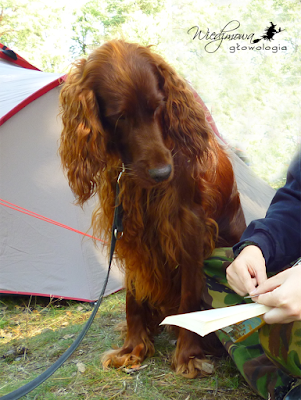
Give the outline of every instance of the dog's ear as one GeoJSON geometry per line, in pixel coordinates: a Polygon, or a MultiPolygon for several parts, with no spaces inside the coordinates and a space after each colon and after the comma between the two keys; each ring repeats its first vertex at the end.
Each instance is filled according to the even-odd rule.
{"type": "Polygon", "coordinates": [[[97,186],[97,181],[99,173],[105,166],[104,133],[100,119],[98,106],[93,89],[89,88],[86,82],[85,75],[86,60],[83,59],[74,65],[63,86],[60,95],[61,110],[63,126],[60,143],[59,152],[64,170],[66,171],[70,186],[76,197],[79,204],[83,204],[87,200],[95,193],[97,186]]]}
{"type": "Polygon", "coordinates": [[[165,98],[165,106],[164,121],[165,129],[168,130],[168,135],[179,148],[189,157],[203,158],[203,153],[208,147],[208,143],[210,135],[210,128],[206,120],[204,111],[195,99],[192,91],[188,84],[175,72],[173,68],[162,59],[157,65],[157,70],[160,75],[158,79],[158,85],[164,94],[165,98]]]}

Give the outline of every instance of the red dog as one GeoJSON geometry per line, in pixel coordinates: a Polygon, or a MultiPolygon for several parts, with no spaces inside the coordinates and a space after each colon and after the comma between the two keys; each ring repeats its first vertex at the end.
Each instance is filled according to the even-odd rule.
{"type": "MultiPolygon", "coordinates": [[[[123,348],[107,353],[104,365],[119,366],[142,362],[144,358],[154,354],[153,335],[157,326],[166,315],[200,310],[203,281],[202,267],[204,258],[209,256],[216,245],[230,246],[237,242],[246,226],[231,164],[225,152],[216,139],[206,120],[204,111],[196,100],[190,87],[160,56],[155,54],[147,47],[115,40],[105,44],[93,52],[87,60],[83,59],[74,65],[61,91],[62,117],[64,126],[61,138],[60,154],[71,188],[81,205],[94,194],[98,195],[99,205],[93,216],[93,228],[99,234],[105,232],[109,240],[113,216],[116,181],[124,163],[126,171],[120,181],[120,197],[124,213],[123,222],[125,235],[117,242],[116,253],[124,269],[127,294],[126,302],[127,334],[123,348]]],[[[184,329],[179,329],[176,352],[173,361],[173,366],[177,372],[193,378],[199,372],[204,354],[200,336],[184,329]]]]}

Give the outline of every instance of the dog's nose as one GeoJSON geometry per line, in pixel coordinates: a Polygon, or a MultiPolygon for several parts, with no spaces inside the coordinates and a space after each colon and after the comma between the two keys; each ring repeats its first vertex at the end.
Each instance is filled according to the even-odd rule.
{"type": "Polygon", "coordinates": [[[149,169],[149,174],[153,180],[154,179],[158,183],[168,179],[171,174],[172,170],[172,166],[169,164],[159,168],[149,169]]]}

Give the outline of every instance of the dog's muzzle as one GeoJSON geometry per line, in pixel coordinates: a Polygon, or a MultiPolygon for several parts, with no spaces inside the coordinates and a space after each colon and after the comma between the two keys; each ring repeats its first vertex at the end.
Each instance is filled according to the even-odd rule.
{"type": "Polygon", "coordinates": [[[172,170],[172,166],[169,164],[159,168],[149,169],[149,171],[148,171],[151,178],[155,180],[157,183],[162,182],[166,180],[170,177],[172,170]]]}

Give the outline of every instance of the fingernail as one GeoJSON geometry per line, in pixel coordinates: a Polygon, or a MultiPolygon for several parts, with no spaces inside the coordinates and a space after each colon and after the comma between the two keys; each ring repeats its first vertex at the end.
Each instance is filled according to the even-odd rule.
{"type": "Polygon", "coordinates": [[[251,295],[253,295],[257,294],[257,289],[252,290],[249,294],[251,295]]]}

